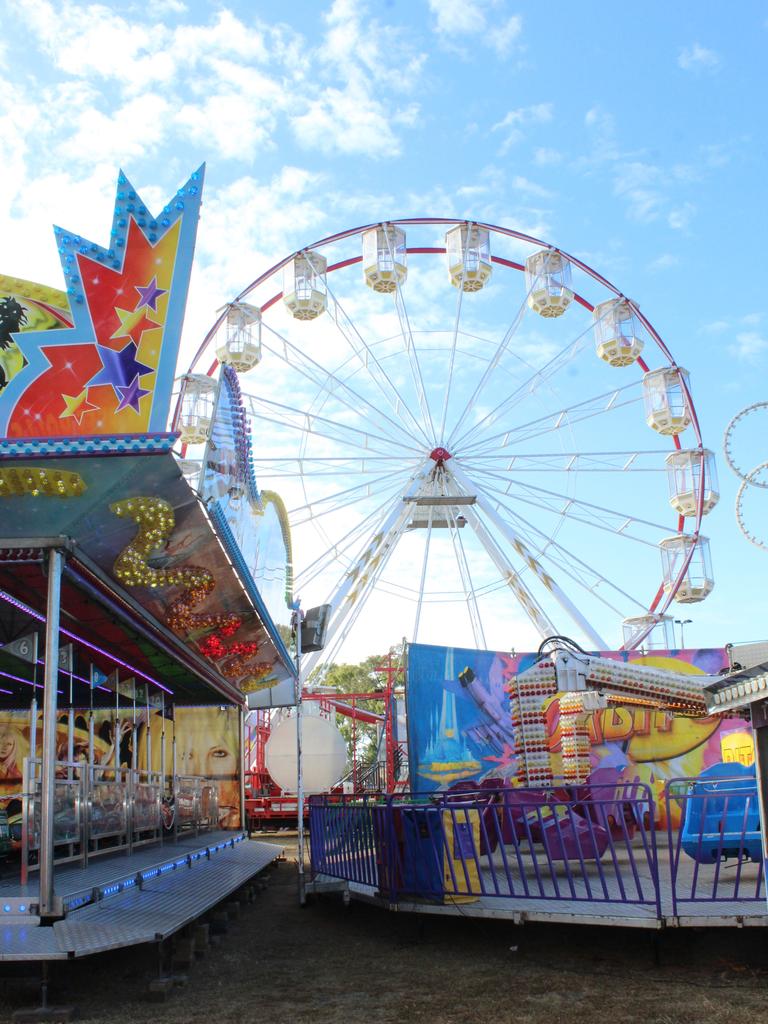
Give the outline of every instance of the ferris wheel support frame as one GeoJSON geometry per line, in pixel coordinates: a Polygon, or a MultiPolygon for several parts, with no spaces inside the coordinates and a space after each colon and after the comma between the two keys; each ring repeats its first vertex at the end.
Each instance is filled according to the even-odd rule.
{"type": "Polygon", "coordinates": [[[464,490],[469,494],[468,487],[476,492],[477,506],[494,528],[522,557],[542,584],[550,591],[564,610],[583,630],[591,642],[597,644],[597,649],[602,650],[607,649],[604,640],[593,628],[579,610],[544,569],[517,532],[499,516],[486,500],[484,493],[473,484],[457,466],[452,466],[449,472],[464,490]]]}
{"type": "Polygon", "coordinates": [[[312,653],[305,662],[307,677],[320,660],[326,660],[334,647],[338,647],[348,633],[380,576],[406,527],[411,511],[405,499],[411,495],[415,495],[423,481],[428,465],[426,461],[414,475],[404,494],[398,494],[390,505],[380,526],[373,527],[352,568],[345,571],[339,583],[326,602],[332,606],[326,636],[325,651],[312,653]],[[362,588],[352,601],[351,596],[356,586],[362,588]],[[370,539],[380,538],[374,550],[370,539]],[[336,636],[342,634],[336,643],[336,636]]]}

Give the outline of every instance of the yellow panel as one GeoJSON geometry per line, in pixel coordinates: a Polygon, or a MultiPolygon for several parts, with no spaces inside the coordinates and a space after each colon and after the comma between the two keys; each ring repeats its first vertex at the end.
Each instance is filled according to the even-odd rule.
{"type": "Polygon", "coordinates": [[[481,890],[478,866],[480,859],[480,812],[476,809],[457,808],[453,810],[442,810],[442,821],[446,845],[444,854],[443,877],[446,900],[456,902],[458,897],[463,902],[471,902],[476,900],[481,890]]]}

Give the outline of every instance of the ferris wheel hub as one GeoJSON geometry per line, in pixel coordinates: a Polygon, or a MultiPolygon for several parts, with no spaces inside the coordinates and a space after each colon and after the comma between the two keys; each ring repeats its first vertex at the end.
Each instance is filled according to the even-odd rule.
{"type": "Polygon", "coordinates": [[[444,447],[437,447],[430,453],[429,457],[439,465],[449,460],[452,456],[444,447]]]}

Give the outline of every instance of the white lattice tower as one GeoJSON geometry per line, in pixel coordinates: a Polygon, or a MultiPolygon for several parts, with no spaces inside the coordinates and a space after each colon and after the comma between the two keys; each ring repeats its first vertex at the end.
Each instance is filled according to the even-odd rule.
{"type": "Polygon", "coordinates": [[[512,721],[515,737],[515,749],[518,759],[517,777],[520,784],[528,786],[549,785],[553,779],[544,707],[545,700],[557,693],[555,669],[552,662],[542,662],[526,672],[514,678],[509,686],[512,721]]]}
{"type": "Polygon", "coordinates": [[[583,695],[579,693],[566,693],[561,695],[559,702],[563,775],[566,782],[579,783],[586,779],[591,769],[590,762],[590,743],[586,711],[584,707],[583,695]]]}

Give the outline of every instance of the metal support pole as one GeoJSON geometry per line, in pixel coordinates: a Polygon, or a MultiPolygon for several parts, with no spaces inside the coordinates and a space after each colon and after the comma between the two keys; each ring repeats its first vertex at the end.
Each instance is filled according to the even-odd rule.
{"type": "Polygon", "coordinates": [[[30,740],[29,757],[34,760],[37,756],[37,739],[38,717],[38,703],[36,697],[33,696],[30,707],[30,740]]]}
{"type": "Polygon", "coordinates": [[[768,702],[762,701],[751,705],[751,716],[755,754],[755,764],[758,802],[761,826],[763,861],[764,871],[768,866],[768,807],[768,702]]]}
{"type": "MultiPolygon", "coordinates": [[[[245,711],[242,704],[239,709],[240,754],[239,760],[240,768],[239,790],[240,806],[240,824],[241,830],[245,830],[248,826],[246,812],[245,789],[245,711]]],[[[248,827],[248,833],[250,836],[250,830],[248,827]]]]}
{"type": "Polygon", "coordinates": [[[392,665],[392,654],[390,650],[388,657],[386,670],[387,674],[386,693],[385,724],[385,787],[388,794],[394,793],[395,785],[394,745],[395,729],[394,717],[396,713],[396,705],[394,695],[394,679],[396,672],[392,665]]]}
{"type": "Polygon", "coordinates": [[[175,722],[175,716],[173,720],[172,743],[172,800],[174,811],[174,825],[173,829],[174,835],[174,842],[178,841],[179,810],[177,798],[177,752],[175,722]]]}
{"type": "Polygon", "coordinates": [[[43,728],[41,766],[41,824],[39,861],[40,865],[40,913],[42,917],[50,917],[56,914],[54,886],[54,818],[56,739],[57,691],[59,657],[59,630],[61,583],[64,555],[58,549],[51,549],[48,554],[48,582],[45,645],[43,728]]]}
{"type": "Polygon", "coordinates": [[[297,790],[297,846],[298,868],[298,889],[299,905],[304,906],[306,902],[304,864],[304,797],[302,747],[302,688],[301,665],[302,648],[301,643],[301,626],[302,614],[299,608],[293,612],[293,621],[296,641],[296,675],[295,688],[296,710],[297,790]]]}

